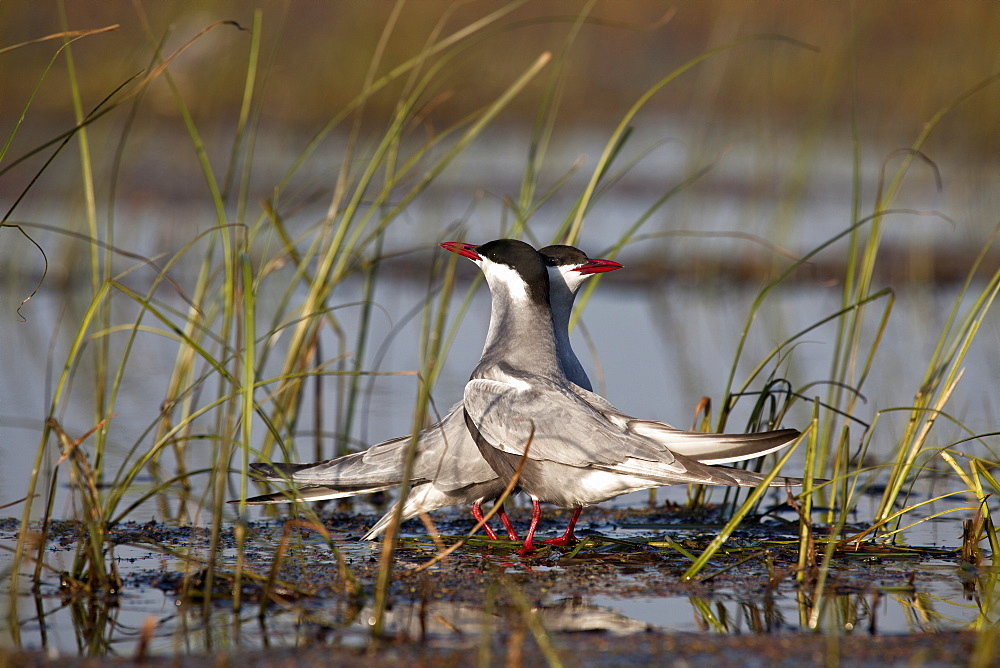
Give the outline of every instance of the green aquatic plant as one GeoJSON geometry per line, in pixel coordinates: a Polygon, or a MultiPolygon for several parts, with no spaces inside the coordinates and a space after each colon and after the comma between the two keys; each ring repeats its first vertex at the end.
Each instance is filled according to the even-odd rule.
{"type": "MultiPolygon", "coordinates": [[[[36,77],[39,89],[57,65],[65,68],[74,126],[9,161],[14,141],[31,121],[32,95],[0,150],[0,175],[46,157],[2,220],[27,236],[56,229],[62,240],[85,243],[66,254],[85,266],[87,294],[71,313],[67,351],[59,359],[10,569],[10,633],[20,628],[15,600],[27,564],[35,586],[55,573],[45,553],[59,487],[67,484],[79,541],[63,581],[81,624],[81,654],[112,651],[102,632],[114,623],[114,600],[121,586],[110,528],[147,506],[171,522],[205,524],[211,540],[184,553],[156,546],[185,565],[184,605],[209,619],[223,598],[235,614],[221,623],[238,629],[242,614],[259,615],[289,587],[278,575],[297,550],[296,529],[318,534],[337,561],[340,587],[359,602],[366,593],[313,506],[296,502],[271,555],[270,569],[259,572],[246,553],[254,533],[244,503],[256,483],[246,474],[253,459],[324,459],[330,440],[339,454],[347,450],[364,415],[365,380],[382,373],[366,366],[376,333],[374,293],[386,276],[386,243],[403,228],[419,197],[531,88],[542,87],[517,192],[504,200],[502,233],[541,242],[531,220],[558,196],[570,197],[553,240],[577,244],[598,204],[660,145],[634,146],[639,114],[701,63],[762,44],[811,48],[793,39],[766,35],[741,38],[707,50],[655,78],[619,118],[590,169],[582,158],[550,176],[549,147],[566,111],[564,97],[579,37],[596,20],[590,2],[574,16],[510,21],[516,2],[492,7],[454,27],[461,7],[447,9],[416,51],[400,55],[393,42],[407,18],[404,2],[395,4],[350,100],[332,110],[272,183],[263,201],[255,201],[254,175],[265,159],[257,144],[268,117],[268,94],[284,82],[274,56],[289,33],[283,19],[256,11],[247,27],[226,21],[209,24],[167,54],[173,32],[156,33],[138,4],[135,17],[147,27],[141,74],[121,80],[89,112],[74,51],[112,30],[65,31],[45,43],[54,53],[36,77]],[[183,123],[191,171],[200,174],[196,197],[206,212],[174,252],[147,258],[126,249],[115,207],[127,177],[138,124],[152,114],[154,86],[157,97],[183,123]],[[566,35],[510,65],[498,94],[429,123],[433,110],[449,104],[450,77],[473,52],[495,55],[496,43],[524,28],[551,22],[566,26],[566,35]],[[174,69],[226,30],[238,35],[239,84],[221,143],[198,110],[201,92],[191,90],[174,69]],[[12,220],[11,215],[54,161],[67,160],[68,146],[78,152],[82,230],[12,220]],[[143,342],[151,337],[173,346],[160,408],[136,437],[116,429],[123,397],[144,373],[143,342]],[[87,403],[86,427],[68,418],[81,395],[87,403]],[[358,304],[344,301],[348,281],[360,283],[358,304]],[[105,156],[94,134],[100,129],[114,137],[105,156]],[[340,314],[355,307],[359,314],[353,329],[340,314]],[[261,587],[261,600],[248,598],[246,583],[261,587]],[[339,137],[333,168],[325,151],[339,137]]],[[[741,551],[730,544],[733,533],[758,517],[765,488],[727,491],[721,506],[725,524],[708,544],[694,545],[665,535],[645,542],[590,535],[560,559],[644,565],[668,552],[691,583],[710,581],[749,562],[765,562],[773,585],[796,586],[802,628],[830,631],[874,622],[874,596],[831,592],[831,572],[853,552],[898,555],[907,529],[943,514],[929,507],[948,495],[913,501],[908,496],[918,480],[935,474],[938,461],[975,501],[943,512],[971,514],[963,545],[969,578],[984,596],[977,629],[996,623],[994,562],[999,546],[990,510],[999,488],[990,460],[971,449],[986,436],[964,430],[954,403],[967,353],[992,313],[1000,272],[991,272],[992,236],[970,268],[911,406],[880,410],[870,419],[858,408],[867,380],[875,374],[897,293],[874,282],[885,227],[916,214],[951,220],[937,212],[901,208],[894,203],[913,165],[924,165],[938,182],[937,167],[923,151],[939,120],[997,79],[989,76],[934,114],[910,149],[885,159],[872,212],[862,213],[859,117],[852,118],[854,166],[851,221],[801,255],[774,249],[772,271],[750,304],[721,400],[705,402],[697,412],[697,429],[724,431],[739,407],[749,414],[745,430],[765,430],[810,409],[800,446],[768,460],[772,477],[793,458],[805,459],[805,486],[789,501],[798,516],[790,557],[778,562],[768,548],[741,551]],[[750,334],[764,308],[821,254],[841,252],[845,265],[837,307],[815,323],[796,323],[793,333],[742,370],[750,334]],[[788,371],[808,336],[836,329],[829,377],[794,385],[788,371]],[[891,462],[873,463],[872,445],[891,416],[910,416],[891,462]],[[889,477],[877,510],[860,529],[848,522],[869,477],[889,477]],[[964,432],[944,445],[929,436],[944,421],[964,432]]],[[[455,309],[455,258],[433,260],[423,296],[411,311],[421,317],[419,375],[411,425],[414,434],[432,419],[431,391],[480,279],[476,278],[455,309]]],[[[711,174],[723,154],[693,164],[618,229],[606,255],[679,230],[643,233],[669,202],[711,174]]],[[[399,564],[399,517],[387,531],[371,593],[374,637],[382,636],[399,564]]],[[[518,629],[511,657],[530,634],[552,666],[561,660],[529,597],[511,577],[495,585],[512,601],[518,629]]],[[[462,549],[489,550],[476,538],[441,536],[432,529],[433,553],[412,571],[423,574],[462,549]]],[[[908,590],[897,593],[915,628],[934,628],[944,606],[908,590]]],[[[691,603],[706,626],[723,633],[735,628],[723,609],[695,596],[691,603]]],[[[798,173],[775,221],[775,240],[791,227],[803,177],[798,173]]],[[[820,130],[816,125],[805,134],[796,164],[808,162],[820,130]]],[[[691,506],[705,510],[712,500],[703,488],[690,491],[691,506]]],[[[976,656],[995,657],[991,637],[984,634],[976,656]]],[[[579,298],[582,310],[597,282],[595,278],[579,298]]],[[[491,661],[487,629],[479,657],[491,661]]]]}
{"type": "MultiPolygon", "coordinates": [[[[148,34],[152,62],[146,75],[105,99],[99,116],[82,112],[76,87],[70,94],[78,109],[76,135],[80,144],[89,226],[82,238],[88,241],[92,296],[80,320],[54,391],[24,509],[25,527],[31,517],[52,433],[63,442],[64,457],[49,478],[43,523],[51,516],[59,470],[70,466],[72,496],[79,502],[84,537],[75,565],[69,575],[92,591],[114,588],[112,550],[106,528],[152,499],[165,516],[188,522],[206,514],[212,533],[203,587],[210,591],[221,551],[221,530],[230,520],[225,502],[234,492],[242,500],[248,496],[247,462],[270,457],[276,444],[288,456],[308,382],[335,375],[347,379],[339,399],[341,427],[348,431],[358,409],[358,378],[371,374],[356,363],[344,364],[346,344],[333,360],[320,359],[320,332],[331,331],[364,344],[369,335],[371,309],[365,307],[356,336],[343,332],[330,296],[339,284],[360,274],[369,287],[376,281],[385,232],[444,169],[460,156],[550,60],[543,52],[496,101],[440,131],[414,142],[414,123],[450,64],[475,43],[475,36],[509,12],[516,2],[447,34],[440,25],[421,52],[383,75],[379,53],[373,56],[368,79],[357,97],[326,124],[300,153],[253,220],[249,180],[269,72],[264,43],[267,25],[258,11],[249,30],[243,91],[233,129],[232,148],[220,171],[184,88],[173,79],[170,68],[187,46],[227,22],[212,25],[171,56],[160,56],[160,39],[148,34]],[[183,123],[202,176],[206,201],[215,221],[165,262],[142,258],[115,247],[114,216],[109,210],[104,229],[98,229],[96,161],[84,130],[112,110],[132,108],[120,131],[118,155],[109,178],[111,202],[122,173],[133,118],[143,115],[144,92],[155,81],[163,81],[183,123]],[[177,350],[159,414],[113,468],[106,454],[119,396],[136,363],[133,350],[148,335],[176,343],[177,350]],[[350,124],[348,147],[324,217],[302,231],[292,231],[286,220],[302,201],[289,187],[325,137],[345,122],[350,124]],[[90,377],[96,427],[83,439],[66,434],[56,419],[75,390],[76,370],[86,363],[99,371],[90,377]],[[364,105],[390,85],[403,84],[396,112],[372,147],[361,136],[370,131],[364,105]],[[135,268],[153,267],[156,279],[146,289],[136,289],[129,279],[135,268]],[[114,321],[112,302],[133,304],[132,320],[114,321]],[[136,264],[121,273],[111,269],[113,257],[130,257],[136,264]],[[207,465],[190,466],[196,449],[208,453],[207,465]],[[270,358],[283,357],[277,375],[268,374],[270,358]],[[173,280],[182,266],[190,281],[173,280]],[[151,473],[153,482],[136,483],[151,473]]],[[[426,300],[428,316],[436,293],[440,304],[427,322],[423,349],[427,376],[414,416],[419,427],[429,414],[427,397],[436,375],[434,359],[442,353],[452,276],[441,291],[434,272],[426,300]]],[[[240,518],[235,524],[236,551],[234,605],[239,610],[246,523],[240,518]]],[[[20,559],[32,559],[26,532],[22,533],[10,582],[16,590],[20,559]]],[[[34,555],[37,582],[43,563],[41,541],[34,555]]],[[[386,542],[387,559],[392,560],[391,540],[386,542]]],[[[68,64],[71,82],[78,76],[68,64]]]]}

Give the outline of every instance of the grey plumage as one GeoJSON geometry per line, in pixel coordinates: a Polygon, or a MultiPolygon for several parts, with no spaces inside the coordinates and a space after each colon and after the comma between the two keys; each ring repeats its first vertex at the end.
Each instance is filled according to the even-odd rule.
{"type": "MultiPolygon", "coordinates": [[[[410,485],[402,516],[403,520],[447,506],[474,504],[497,499],[507,486],[481,456],[464,422],[463,405],[459,402],[450,408],[441,421],[420,432],[410,485]]],[[[311,464],[254,463],[250,465],[255,472],[269,480],[294,482],[298,488],[249,498],[246,503],[254,505],[290,502],[294,499],[320,500],[341,498],[395,488],[402,484],[403,462],[411,436],[405,436],[375,444],[365,451],[311,464]]],[[[622,267],[619,263],[589,258],[577,248],[553,246],[553,273],[562,276],[561,271],[572,274],[554,283],[560,288],[556,310],[567,327],[575,293],[588,276],[622,267]]],[[[568,332],[564,332],[566,345],[560,348],[559,359],[565,366],[564,373],[584,391],[591,390],[590,381],[569,343],[568,332]]],[[[394,514],[394,506],[362,537],[367,540],[375,539],[385,531],[394,514]]],[[[452,244],[449,249],[472,249],[472,244],[452,244]]]]}
{"type": "MultiPolygon", "coordinates": [[[[770,452],[789,444],[799,433],[792,429],[758,434],[723,435],[685,432],[659,422],[638,420],[620,412],[602,397],[591,392],[591,384],[569,341],[568,322],[577,290],[586,279],[594,274],[619,268],[617,263],[588,258],[581,250],[567,246],[551,246],[540,250],[548,270],[550,319],[538,334],[555,342],[556,360],[546,372],[567,378],[566,388],[599,415],[624,430],[662,440],[665,447],[711,463],[738,461],[770,452]]],[[[437,424],[420,432],[409,494],[401,517],[405,519],[449,505],[477,504],[498,498],[507,484],[481,455],[465,423],[463,402],[456,403],[437,424]]],[[[273,481],[293,481],[298,488],[247,499],[250,504],[284,503],[296,498],[303,500],[333,499],[395,488],[402,484],[402,467],[410,436],[406,436],[379,443],[362,452],[312,464],[250,464],[257,473],[273,481]]],[[[484,356],[508,355],[529,367],[537,352],[531,338],[519,335],[520,342],[510,341],[499,347],[488,342],[503,337],[501,332],[493,333],[493,317],[484,356]]],[[[393,515],[394,506],[363,537],[372,540],[384,532],[393,515]]],[[[478,246],[454,243],[441,245],[472,259],[478,246]]],[[[760,477],[734,468],[729,476],[751,485],[760,477]]]]}
{"type": "MultiPolygon", "coordinates": [[[[602,400],[596,407],[585,398],[588,394],[566,379],[558,363],[547,277],[542,261],[529,245],[513,240],[498,240],[476,248],[473,260],[484,272],[492,296],[491,320],[482,358],[472,374],[463,396],[466,421],[481,454],[505,482],[511,480],[520,465],[519,489],[533,497],[533,520],[521,554],[531,553],[533,533],[540,515],[539,500],[567,507],[587,506],[631,491],[672,484],[691,483],[754,487],[764,479],[762,475],[728,467],[711,466],[672,451],[668,444],[690,444],[713,436],[690,434],[662,425],[654,430],[647,421],[632,420],[602,400]]],[[[787,429],[776,437],[789,443],[799,432],[787,429]]],[[[781,478],[771,484],[797,484],[798,480],[781,478]]],[[[713,447],[715,454],[732,446],[731,437],[727,446],[713,447]]],[[[570,539],[577,512],[563,540],[570,539]]]]}

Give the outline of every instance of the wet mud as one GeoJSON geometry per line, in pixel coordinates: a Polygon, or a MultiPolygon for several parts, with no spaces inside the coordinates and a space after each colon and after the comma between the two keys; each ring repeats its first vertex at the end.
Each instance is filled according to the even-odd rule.
{"type": "MultiPolygon", "coordinates": [[[[993,637],[935,623],[919,624],[910,633],[884,632],[879,619],[880,600],[893,596],[918,612],[944,566],[963,572],[958,550],[865,545],[859,550],[838,550],[822,587],[829,604],[851,601],[853,612],[834,614],[813,633],[805,626],[820,575],[815,567],[799,578],[797,525],[790,522],[745,523],[696,579],[682,578],[691,561],[680,550],[698,554],[715,537],[718,527],[710,515],[694,518],[676,508],[587,510],[577,531],[582,547],[546,547],[530,558],[517,557],[514,543],[474,538],[443,560],[431,563],[442,545],[452,545],[472,524],[457,512],[434,517],[433,532],[417,520],[406,523],[393,566],[393,577],[381,638],[371,634],[382,544],[358,540],[377,516],[334,512],[321,515],[324,527],[278,518],[247,524],[243,559],[237,559],[237,531],[230,527],[214,539],[208,529],[130,522],[112,528],[108,536],[122,591],[103,594],[105,603],[124,607],[138,594],[158,591],[184,614],[156,616],[139,638],[112,646],[102,657],[89,660],[62,652],[0,652],[2,665],[106,665],[115,658],[127,663],[140,657],[151,665],[175,664],[181,656],[185,665],[312,665],[317,662],[368,665],[568,664],[617,665],[648,663],[788,665],[806,662],[965,665],[994,646],[993,637]],[[196,627],[202,634],[221,621],[229,635],[234,617],[241,620],[235,640],[222,649],[178,642],[178,626],[196,627]],[[679,629],[669,613],[661,619],[628,612],[633,601],[660,601],[686,621],[679,629]],[[233,598],[239,570],[240,614],[233,615],[233,598]],[[214,543],[215,570],[207,569],[214,543]]],[[[74,551],[81,537],[79,524],[64,521],[51,527],[47,554],[74,551]]],[[[52,577],[38,594],[55,601],[84,595],[52,577]]],[[[548,509],[541,530],[545,537],[560,535],[570,514],[548,509]]],[[[0,522],[0,534],[9,539],[19,529],[15,521],[0,522]]],[[[511,513],[518,527],[527,524],[526,509],[511,513]]],[[[969,600],[979,594],[971,573],[969,600]]]]}

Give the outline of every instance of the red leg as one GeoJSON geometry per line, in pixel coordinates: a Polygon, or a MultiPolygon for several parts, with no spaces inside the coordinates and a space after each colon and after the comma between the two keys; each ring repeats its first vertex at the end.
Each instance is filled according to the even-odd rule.
{"type": "Polygon", "coordinates": [[[504,508],[502,503],[497,510],[497,514],[501,520],[507,532],[509,540],[514,541],[520,540],[518,535],[513,525],[504,508]]]}
{"type": "MultiPolygon", "coordinates": [[[[481,500],[475,502],[472,507],[472,513],[477,523],[482,522],[484,518],[481,508],[481,500]]],[[[498,536],[489,525],[488,523],[483,523],[483,528],[490,540],[498,540],[498,536]]]]}
{"type": "Polygon", "coordinates": [[[574,529],[578,519],[582,511],[582,507],[577,507],[574,511],[568,526],[565,532],[561,537],[553,539],[541,541],[540,542],[548,544],[563,546],[574,544],[578,542],[578,538],[575,536],[574,529]]]}
{"type": "Polygon", "coordinates": [[[539,500],[532,498],[532,518],[526,538],[521,549],[516,552],[519,556],[524,557],[531,555],[535,549],[533,541],[534,535],[541,516],[541,510],[539,500]]]}

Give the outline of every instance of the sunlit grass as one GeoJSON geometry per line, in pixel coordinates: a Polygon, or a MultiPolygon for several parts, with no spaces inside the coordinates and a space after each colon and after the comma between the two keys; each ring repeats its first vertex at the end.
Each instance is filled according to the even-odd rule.
{"type": "MultiPolygon", "coordinates": [[[[362,94],[323,128],[318,138],[353,117],[352,148],[346,155],[325,216],[294,240],[285,231],[281,209],[296,206],[294,197],[287,202],[283,187],[319,143],[308,145],[254,222],[248,219],[246,176],[238,164],[253,162],[252,144],[242,140],[260,122],[256,83],[261,55],[259,38],[250,40],[244,98],[232,145],[236,148],[225,163],[225,178],[218,175],[186,96],[165,65],[179,54],[164,58],[138,86],[106,101],[106,110],[123,104],[159,76],[168,86],[202,170],[205,198],[215,212],[215,223],[165,263],[152,288],[144,293],[126,285],[125,275],[112,275],[113,225],[98,231],[92,160],[83,130],[94,120],[79,110],[77,122],[90,225],[90,243],[91,299],[52,395],[50,426],[42,435],[22,519],[28,527],[51,428],[60,434],[83,532],[75,567],[68,575],[93,593],[117,591],[105,529],[121,517],[122,505],[139,477],[150,472],[157,481],[125,513],[154,497],[165,517],[208,520],[212,535],[204,581],[205,591],[212,590],[222,527],[230,521],[225,502],[233,493],[231,482],[237,480],[239,499],[247,498],[247,462],[270,458],[274,444],[290,454],[306,381],[334,373],[354,380],[364,371],[358,366],[328,370],[331,361],[318,359],[321,331],[343,332],[330,301],[335,288],[363,265],[369,285],[375,281],[384,233],[414,199],[481,133],[550,60],[544,52],[499,98],[467,118],[414,144],[412,123],[447,64],[467,47],[468,40],[505,13],[502,9],[451,34],[434,33],[423,52],[381,77],[377,56],[362,94]],[[137,336],[162,336],[177,343],[177,353],[161,414],[114,469],[104,454],[121,382],[129,372],[131,347],[137,336]],[[86,354],[88,364],[99,371],[90,379],[96,428],[81,439],[63,433],[54,416],[63,410],[86,354]],[[365,101],[394,80],[407,81],[396,112],[373,147],[359,147],[365,101]],[[293,259],[295,274],[274,312],[261,313],[257,295],[288,278],[267,268],[293,259]],[[164,294],[171,269],[182,261],[194,261],[193,283],[172,294],[164,294]],[[138,307],[135,320],[124,324],[111,322],[111,303],[122,298],[138,307]],[[210,443],[208,468],[190,469],[191,445],[210,443]],[[122,358],[111,365],[108,356],[112,337],[127,336],[122,358]],[[277,377],[263,378],[264,361],[277,354],[284,358],[277,377]],[[164,470],[161,457],[169,450],[177,470],[164,470]],[[201,433],[206,423],[212,426],[208,438],[201,433]]],[[[433,382],[435,361],[440,354],[451,288],[439,292],[440,306],[435,310],[428,292],[424,368],[433,382]]],[[[43,561],[40,545],[32,556],[24,531],[18,545],[10,582],[16,589],[21,558],[35,561],[37,581],[43,561]]],[[[236,609],[238,609],[245,524],[237,520],[236,609]]],[[[46,496],[43,527],[52,513],[59,471],[67,467],[56,464],[46,496]]],[[[424,384],[415,413],[415,428],[425,421],[430,384],[424,384]]],[[[357,385],[346,393],[344,422],[349,426],[357,407],[357,385]]],[[[365,341],[370,320],[364,316],[355,340],[365,341]]],[[[258,37],[263,28],[259,12],[251,30],[258,37]]],[[[385,562],[391,563],[393,540],[386,540],[385,562]]],[[[379,587],[382,605],[387,585],[379,587]]]]}
{"type": "MultiPolygon", "coordinates": [[[[577,244],[593,206],[653,149],[633,146],[631,126],[642,107],[684,73],[721,53],[764,40],[802,48],[794,39],[745,38],[706,51],[665,74],[628,107],[583,185],[575,183],[579,162],[551,181],[543,180],[573,43],[589,16],[581,10],[559,51],[541,51],[493,98],[451,124],[426,133],[419,125],[428,105],[439,104],[440,82],[485,35],[512,29],[502,21],[517,4],[512,2],[455,30],[443,18],[418,53],[389,68],[382,60],[401,16],[390,17],[357,96],[332,114],[281,176],[266,202],[251,201],[251,168],[258,159],[254,139],[265,117],[264,92],[273,76],[260,36],[269,25],[258,11],[248,31],[245,72],[228,152],[212,153],[186,87],[168,67],[211,31],[237,28],[213,23],[172,54],[160,54],[161,35],[147,35],[151,64],[144,75],[121,83],[95,110],[86,111],[72,59],[74,40],[100,38],[101,31],[67,32],[38,82],[64,57],[76,127],[31,154],[76,142],[84,205],[88,291],[84,311],[69,333],[70,348],[59,364],[31,478],[26,485],[21,531],[8,577],[12,594],[20,589],[24,566],[33,566],[32,586],[52,576],[44,551],[58,486],[67,483],[80,535],[66,587],[110,602],[121,590],[109,528],[148,506],[171,522],[207,524],[212,536],[203,553],[182,555],[204,616],[212,616],[217,581],[232,582],[230,603],[237,616],[250,605],[241,600],[244,579],[263,584],[260,614],[274,595],[294,527],[318,533],[338,561],[344,587],[360,600],[367,595],[310,504],[289,505],[305,519],[287,522],[267,573],[258,573],[246,558],[249,462],[302,457],[306,449],[294,446],[308,402],[334,405],[341,453],[361,413],[366,353],[374,332],[372,296],[383,272],[384,245],[415,200],[529,87],[543,81],[543,92],[518,193],[506,203],[513,217],[507,233],[540,242],[529,221],[554,195],[577,188],[556,240],[577,244]],[[115,246],[115,217],[99,209],[101,178],[117,183],[123,161],[103,176],[87,129],[115,109],[147,115],[143,97],[153,83],[166,87],[200,170],[200,198],[214,214],[174,255],[146,260],[115,246]],[[135,344],[147,336],[171,342],[177,347],[159,414],[136,439],[111,456],[121,395],[137,366],[135,344]],[[303,224],[298,214],[307,197],[295,179],[334,132],[347,138],[334,181],[323,186],[324,214],[303,224]],[[349,332],[338,314],[344,282],[362,282],[358,329],[349,332]],[[91,398],[89,432],[71,434],[61,418],[81,392],[91,398]],[[394,113],[380,122],[365,113],[369,105],[385,105],[384,96],[392,96],[394,113]],[[308,391],[329,376],[339,381],[335,398],[308,391]],[[137,267],[155,270],[151,284],[140,289],[129,280],[137,267]],[[223,531],[232,527],[236,558],[224,555],[223,531]],[[40,513],[41,538],[26,529],[40,513]],[[123,256],[135,263],[123,271],[112,267],[123,256]]],[[[968,273],[926,368],[912,405],[879,411],[867,424],[858,417],[858,398],[873,373],[895,302],[894,290],[872,285],[885,226],[906,215],[944,215],[893,207],[914,160],[933,165],[919,152],[939,120],[993,80],[977,83],[931,118],[908,152],[887,159],[874,208],[775,272],[749,305],[721,402],[705,404],[699,428],[730,432],[735,406],[753,401],[747,431],[777,428],[799,402],[812,410],[798,447],[805,453],[805,483],[794,499],[799,517],[795,570],[803,629],[856,623],[863,598],[833,607],[826,577],[847,551],[880,543],[903,543],[907,528],[938,516],[924,507],[957,491],[915,502],[907,494],[938,457],[973,503],[943,512],[972,512],[963,545],[963,559],[976,569],[984,564],[981,545],[986,540],[995,559],[999,546],[987,498],[1000,489],[989,463],[957,449],[983,434],[940,448],[928,436],[941,417],[964,429],[952,400],[971,344],[989,315],[1000,286],[1000,272],[985,265],[996,239],[989,237],[968,273]],[[764,303],[775,297],[810,260],[848,240],[840,306],[817,322],[801,324],[738,379],[748,336],[764,303]],[[889,414],[910,415],[892,461],[873,466],[886,485],[879,507],[860,533],[846,528],[869,465],[867,448],[889,414]],[[823,328],[836,330],[829,378],[796,388],[782,371],[807,336],[823,328]],[[829,534],[818,539],[816,520],[829,534]]],[[[410,433],[418,433],[433,413],[430,394],[478,281],[469,288],[457,313],[451,313],[456,257],[434,260],[422,306],[419,378],[410,433]]],[[[797,451],[793,447],[770,459],[764,486],[725,494],[725,524],[711,543],[694,549],[668,538],[642,546],[590,537],[563,557],[658,549],[674,551],[688,561],[683,580],[710,579],[732,567],[715,564],[732,533],[759,513],[767,482],[777,474],[800,475],[784,466],[797,451]]],[[[385,535],[372,594],[372,634],[381,636],[396,572],[399,514],[385,535]]],[[[667,202],[712,171],[709,161],[657,197],[619,234],[608,257],[637,242],[641,230],[667,202]]],[[[519,586],[505,579],[499,584],[549,664],[559,663],[546,630],[519,586]]],[[[978,628],[994,622],[995,575],[991,569],[980,585],[987,597],[978,628]]],[[[702,599],[691,602],[707,626],[723,633],[729,628],[702,599]]],[[[461,548],[458,537],[435,537],[437,554],[419,572],[461,548]]],[[[14,135],[30,120],[30,100],[0,152],[2,165],[14,135]]],[[[124,123],[117,149],[127,155],[130,124],[124,123]]],[[[702,490],[692,491],[692,508],[706,504],[702,490]]],[[[10,627],[18,627],[16,604],[11,602],[10,627]]],[[[578,300],[584,309],[596,279],[578,300]]],[[[416,448],[410,447],[405,470],[411,470],[416,448]]],[[[985,639],[978,651],[996,656],[985,639]]],[[[312,459],[321,457],[318,430],[312,459]]],[[[97,642],[87,652],[108,651],[97,642]]]]}

